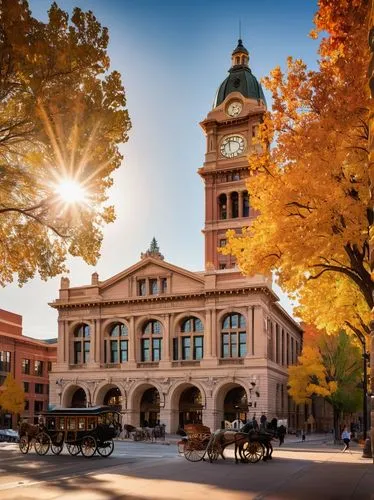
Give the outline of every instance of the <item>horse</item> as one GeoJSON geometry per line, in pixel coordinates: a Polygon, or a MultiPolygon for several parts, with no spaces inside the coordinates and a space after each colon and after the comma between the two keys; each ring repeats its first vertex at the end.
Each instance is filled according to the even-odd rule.
{"type": "Polygon", "coordinates": [[[162,425],[157,425],[152,429],[151,434],[152,442],[157,440],[157,438],[161,438],[161,439],[165,440],[165,426],[164,424],[162,425]]]}
{"type": "Polygon", "coordinates": [[[128,424],[126,424],[123,426],[124,436],[126,438],[130,438],[132,433],[136,431],[136,427],[132,425],[128,424]]]}
{"type": "Polygon", "coordinates": [[[18,425],[19,433],[19,439],[21,440],[22,437],[26,437],[28,443],[35,439],[38,433],[40,432],[41,428],[39,424],[34,425],[29,423],[26,421],[20,421],[18,425]]]}
{"type": "Polygon", "coordinates": [[[250,442],[257,441],[263,446],[266,452],[263,457],[263,461],[271,460],[273,448],[271,442],[273,438],[273,434],[265,431],[258,431],[253,428],[253,423],[251,422],[245,424],[240,431],[226,430],[219,430],[215,432],[212,438],[211,447],[213,449],[225,459],[223,452],[226,447],[233,444],[235,445],[235,462],[238,463],[238,454],[242,463],[247,461],[244,455],[244,447],[250,442]]]}
{"type": "MultiPolygon", "coordinates": [[[[272,458],[273,447],[271,442],[274,438],[274,432],[271,426],[269,424],[266,430],[259,429],[261,430],[254,429],[254,425],[253,422],[247,422],[242,428],[240,432],[250,436],[249,437],[250,441],[257,441],[264,446],[266,452],[263,458],[263,461],[271,460],[272,458]]],[[[244,459],[243,452],[244,443],[240,443],[239,455],[244,459]]]]}
{"type": "Polygon", "coordinates": [[[220,455],[225,460],[224,449],[228,446],[234,444],[235,446],[235,462],[238,463],[238,451],[239,453],[240,461],[243,462],[245,461],[244,456],[241,452],[244,447],[244,443],[248,443],[248,435],[241,432],[236,431],[232,430],[218,430],[214,432],[208,447],[213,450],[220,455]]]}

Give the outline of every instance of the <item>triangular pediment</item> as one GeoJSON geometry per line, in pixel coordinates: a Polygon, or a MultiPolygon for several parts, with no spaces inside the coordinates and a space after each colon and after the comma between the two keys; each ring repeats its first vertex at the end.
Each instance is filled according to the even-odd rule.
{"type": "MultiPolygon", "coordinates": [[[[161,280],[163,278],[167,280],[167,295],[190,293],[195,293],[204,290],[204,278],[197,274],[164,261],[160,259],[155,259],[151,257],[146,257],[137,263],[105,281],[100,283],[100,294],[104,299],[113,298],[134,298],[139,297],[138,288],[138,280],[144,280],[157,279],[161,280]]],[[[146,295],[152,297],[151,293],[146,295]]],[[[157,296],[161,296],[160,292],[157,296]]]]}

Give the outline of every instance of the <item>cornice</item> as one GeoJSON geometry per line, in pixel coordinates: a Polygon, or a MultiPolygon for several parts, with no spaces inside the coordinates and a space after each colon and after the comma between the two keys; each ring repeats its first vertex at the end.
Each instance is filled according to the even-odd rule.
{"type": "Polygon", "coordinates": [[[53,308],[60,310],[61,309],[72,309],[92,307],[112,305],[131,304],[139,304],[161,302],[159,303],[177,301],[196,298],[207,298],[219,296],[252,294],[257,293],[262,293],[272,299],[277,300],[276,294],[266,287],[237,287],[232,289],[223,289],[205,290],[200,292],[196,292],[179,294],[174,294],[158,296],[136,297],[122,299],[118,298],[106,299],[99,298],[85,301],[56,301],[48,304],[53,308]]]}

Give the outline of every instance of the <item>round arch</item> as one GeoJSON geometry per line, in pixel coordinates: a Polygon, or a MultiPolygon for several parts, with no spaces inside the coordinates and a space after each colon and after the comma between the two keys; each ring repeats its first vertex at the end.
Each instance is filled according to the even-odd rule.
{"type": "Polygon", "coordinates": [[[206,403],[206,395],[204,389],[199,383],[191,382],[181,382],[173,390],[170,396],[170,406],[172,411],[171,424],[171,428],[174,429],[183,428],[185,424],[194,423],[203,423],[203,413],[206,403]]]}
{"type": "Polygon", "coordinates": [[[108,404],[107,398],[109,397],[108,395],[112,390],[112,397],[118,400],[114,405],[120,411],[124,401],[125,401],[125,392],[119,384],[109,383],[105,381],[99,385],[96,390],[94,394],[94,398],[95,405],[103,405],[108,404]]]}
{"type": "Polygon", "coordinates": [[[93,323],[91,320],[89,320],[83,319],[85,320],[75,321],[73,322],[68,325],[68,332],[70,337],[74,332],[77,326],[84,324],[88,325],[90,328],[90,333],[92,333],[93,323]]]}
{"type": "Polygon", "coordinates": [[[242,308],[231,308],[231,307],[223,310],[218,313],[216,319],[218,327],[222,321],[224,317],[230,314],[238,314],[242,315],[245,319],[246,323],[247,326],[248,324],[248,316],[246,311],[242,310],[242,308]]]}
{"type": "Polygon", "coordinates": [[[163,329],[163,334],[165,334],[165,325],[164,320],[161,316],[157,315],[146,315],[148,316],[143,316],[137,319],[135,323],[135,331],[137,336],[139,337],[143,328],[147,322],[154,320],[160,322],[161,325],[163,329]]]}
{"type": "Polygon", "coordinates": [[[101,327],[101,331],[104,336],[108,333],[111,326],[118,323],[123,324],[129,329],[129,323],[128,319],[115,317],[116,318],[111,318],[106,320],[102,322],[101,327]]]}
{"type": "Polygon", "coordinates": [[[228,421],[231,423],[240,420],[247,420],[249,408],[248,407],[248,402],[250,398],[249,392],[242,381],[227,381],[222,383],[216,389],[213,396],[217,413],[220,422],[224,421],[228,421]]]}
{"type": "Polygon", "coordinates": [[[160,409],[164,407],[164,396],[160,387],[156,383],[150,382],[139,382],[132,390],[128,397],[128,404],[132,411],[133,415],[132,420],[133,420],[132,425],[144,425],[144,423],[148,423],[148,425],[155,425],[160,419],[160,409]]]}
{"type": "Polygon", "coordinates": [[[191,311],[187,311],[179,314],[174,317],[172,324],[172,329],[174,332],[178,326],[179,328],[181,324],[183,319],[187,319],[190,317],[194,317],[199,318],[202,323],[205,331],[205,323],[206,319],[205,316],[199,313],[191,311]]]}
{"type": "Polygon", "coordinates": [[[82,385],[76,384],[70,384],[64,388],[61,399],[61,403],[62,407],[66,408],[73,407],[73,401],[75,405],[79,401],[80,403],[78,407],[87,407],[88,401],[90,400],[89,395],[88,389],[82,385]]]}

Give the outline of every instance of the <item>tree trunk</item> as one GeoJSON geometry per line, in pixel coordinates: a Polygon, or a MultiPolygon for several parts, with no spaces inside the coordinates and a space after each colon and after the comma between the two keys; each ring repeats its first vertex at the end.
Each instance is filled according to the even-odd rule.
{"type": "Polygon", "coordinates": [[[340,440],[340,430],[339,426],[340,420],[340,410],[334,407],[333,410],[334,430],[334,439],[335,443],[338,443],[340,440]]]}

